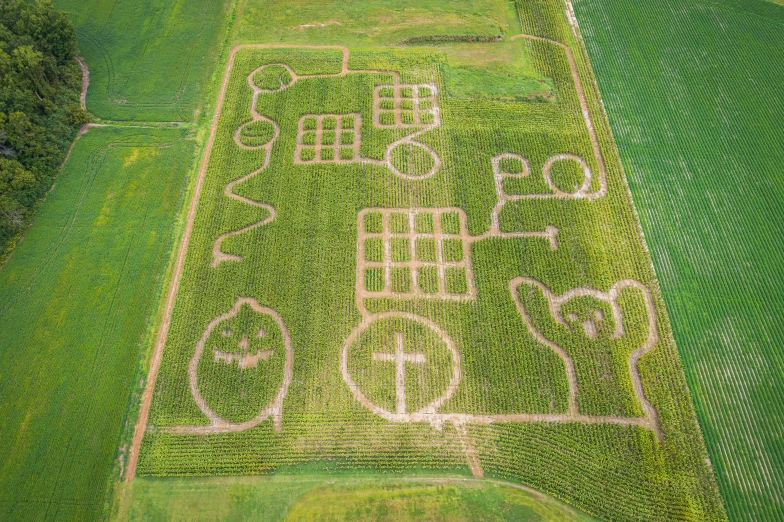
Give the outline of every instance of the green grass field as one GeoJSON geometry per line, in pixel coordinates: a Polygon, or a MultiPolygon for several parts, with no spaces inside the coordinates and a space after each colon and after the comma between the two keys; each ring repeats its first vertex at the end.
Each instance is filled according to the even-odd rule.
{"type": "MultiPolygon", "coordinates": [[[[724,519],[668,322],[586,57],[556,2],[521,5],[517,26],[504,3],[504,42],[424,44],[404,48],[352,47],[344,70],[339,49],[240,49],[233,60],[195,219],[138,466],[140,476],[285,473],[315,466],[325,470],[458,471],[509,478],[548,493],[602,519],[724,519]],[[483,71],[515,71],[531,80],[527,87],[509,87],[501,72],[490,85],[480,80],[483,71]],[[518,31],[558,40],[574,50],[574,74],[565,48],[542,40],[510,39],[518,31]],[[581,80],[596,136],[589,133],[573,74],[581,80]],[[409,360],[402,375],[391,363],[395,349],[409,360]],[[563,319],[553,318],[553,301],[563,302],[563,319]],[[438,234],[450,234],[440,251],[433,246],[438,234]],[[639,356],[639,389],[634,371],[639,356]]],[[[264,17],[252,15],[256,1],[240,6],[238,40],[337,43],[362,41],[360,28],[344,23],[302,28],[297,25],[336,18],[343,7],[327,3],[304,13],[280,3],[265,4],[264,17]],[[277,33],[252,25],[274,23],[277,33]]],[[[417,29],[409,29],[404,38],[421,36],[417,29]]],[[[395,43],[403,35],[377,37],[395,43]]]]}
{"type": "Polygon", "coordinates": [[[361,2],[344,2],[337,0],[314,2],[307,0],[242,0],[239,5],[235,42],[240,43],[274,42],[352,45],[396,44],[411,38],[434,35],[451,36],[478,35],[494,37],[504,34],[518,34],[519,22],[512,3],[507,0],[464,0],[453,2],[438,0],[369,0],[361,2]]]}
{"type": "Polygon", "coordinates": [[[115,520],[122,522],[140,521],[263,520],[267,522],[288,521],[385,521],[428,520],[451,521],[503,521],[536,522],[544,520],[556,522],[587,522],[593,519],[541,494],[508,485],[456,476],[425,477],[421,476],[401,477],[369,474],[363,475],[304,475],[258,477],[168,478],[138,478],[120,490],[115,520]]]}
{"type": "MultiPolygon", "coordinates": [[[[183,205],[189,171],[194,166],[198,145],[190,129],[93,127],[80,139],[24,239],[0,271],[0,485],[0,517],[4,520],[102,519],[110,501],[111,482],[123,471],[128,436],[132,434],[142,377],[150,364],[145,358],[175,234],[175,220],[183,205]]],[[[201,108],[225,38],[232,3],[207,1],[130,3],[100,0],[85,2],[57,1],[58,8],[69,10],[91,73],[86,107],[102,119],[193,122],[201,108]]]]}
{"type": "Polygon", "coordinates": [[[784,520],[784,448],[781,428],[784,423],[784,351],[784,277],[780,236],[784,228],[782,166],[784,162],[784,96],[784,8],[768,2],[738,2],[733,0],[648,2],[578,0],[574,6],[587,44],[657,271],[710,455],[731,520],[784,520]]]}
{"type": "Polygon", "coordinates": [[[775,343],[782,300],[775,245],[768,240],[780,224],[781,184],[776,181],[782,109],[773,96],[783,68],[758,56],[780,52],[780,6],[699,1],[678,11],[580,0],[576,7],[611,118],[607,121],[587,54],[560,0],[412,0],[372,1],[194,0],[129,2],[56,0],[71,12],[92,77],[86,105],[97,117],[143,127],[93,127],[81,138],[23,242],[0,274],[0,519],[104,519],[133,520],[589,520],[727,520],[698,421],[699,415],[730,519],[781,519],[780,383],[775,343]],[[141,444],[136,478],[116,484],[128,465],[131,440],[159,331],[167,332],[141,444]],[[180,237],[188,237],[181,274],[171,248],[180,237]],[[622,156],[649,246],[643,238],[621,164],[622,156]],[[643,41],[629,16],[659,29],[643,41]],[[169,324],[165,304],[172,280],[179,284],[169,324]],[[668,63],[648,56],[676,42],[668,63]],[[187,121],[177,128],[152,128],[143,122],[187,121]],[[200,194],[192,223],[185,217],[194,191],[200,194]],[[712,91],[699,90],[713,76],[726,80],[712,91]],[[208,146],[203,181],[193,175],[208,146]],[[670,123],[703,120],[705,129],[670,123]],[[754,200],[754,213],[736,212],[754,200]],[[217,104],[214,140],[209,125],[217,104]],[[678,148],[664,136],[681,135],[678,148]],[[769,98],[765,111],[752,101],[769,98]]]}
{"type": "Polygon", "coordinates": [[[205,94],[225,37],[226,26],[233,1],[229,0],[146,0],[131,2],[120,2],[113,0],[55,0],[56,7],[70,12],[78,35],[80,49],[90,68],[91,81],[87,99],[88,109],[99,118],[114,120],[174,121],[189,122],[196,118],[196,112],[203,106],[205,94]]]}
{"type": "Polygon", "coordinates": [[[4,520],[84,520],[101,518],[110,489],[109,476],[113,468],[116,478],[121,431],[127,430],[129,397],[138,389],[143,346],[173,240],[172,227],[182,203],[195,143],[181,130],[93,128],[80,139],[23,241],[0,271],[0,487],[0,518],[4,520]]]}

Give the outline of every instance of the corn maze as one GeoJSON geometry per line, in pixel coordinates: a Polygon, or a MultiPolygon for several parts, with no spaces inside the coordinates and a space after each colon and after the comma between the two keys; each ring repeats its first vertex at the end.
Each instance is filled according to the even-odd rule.
{"type": "Polygon", "coordinates": [[[325,469],[455,470],[516,480],[561,497],[592,514],[629,519],[713,518],[716,507],[693,488],[707,470],[698,447],[673,434],[696,430],[668,323],[613,146],[594,90],[584,88],[586,70],[565,43],[525,36],[512,42],[554,81],[558,101],[522,102],[452,99],[446,92],[441,70],[445,57],[435,50],[352,50],[340,47],[245,45],[231,54],[169,304],[170,319],[160,335],[127,474],[192,475],[268,473],[305,464],[325,469]]]}

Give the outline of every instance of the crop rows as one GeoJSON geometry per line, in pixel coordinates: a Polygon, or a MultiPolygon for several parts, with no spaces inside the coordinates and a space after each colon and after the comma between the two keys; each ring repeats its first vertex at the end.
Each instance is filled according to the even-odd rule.
{"type": "Polygon", "coordinates": [[[781,320],[784,283],[781,268],[781,250],[776,240],[784,226],[781,211],[780,171],[784,156],[784,106],[780,92],[784,76],[784,8],[773,3],[724,0],[713,2],[655,2],[642,7],[626,1],[597,2],[580,0],[575,5],[624,162],[668,308],[708,449],[729,517],[734,520],[784,520],[784,448],[780,443],[780,427],[784,422],[784,388],[781,377],[784,324],[781,320]],[[652,66],[662,74],[649,76],[652,66]]]}
{"type": "MultiPolygon", "coordinates": [[[[302,464],[329,469],[466,469],[504,475],[551,492],[592,513],[612,518],[720,517],[709,491],[694,490],[706,471],[699,448],[670,438],[683,433],[696,440],[678,359],[667,333],[668,325],[607,129],[592,90],[586,94],[607,169],[595,152],[565,49],[545,41],[520,39],[513,43],[554,80],[557,101],[515,102],[453,99],[444,94],[440,53],[363,51],[325,50],[322,62],[314,49],[239,49],[234,56],[155,391],[138,473],[155,475],[264,473],[302,464]],[[279,345],[237,341],[238,326],[214,335],[209,327],[245,296],[278,313],[291,337],[294,370],[289,383],[274,362],[279,345]],[[210,381],[204,388],[227,390],[218,400],[238,420],[252,414],[239,406],[264,402],[279,384],[287,389],[278,418],[230,433],[196,403],[187,372],[200,338],[209,338],[198,361],[210,381]],[[339,138],[336,127],[350,116],[352,133],[361,135],[356,162],[306,161],[301,152],[339,138]],[[256,119],[253,110],[280,130],[266,144],[237,142],[238,130],[256,119]],[[418,292],[413,283],[457,288],[447,274],[461,262],[465,292],[418,292]],[[406,99],[438,108],[431,123],[420,115],[404,121],[406,99]],[[254,360],[266,391],[243,379],[239,360],[254,360]],[[254,71],[282,62],[291,69],[275,73],[279,87],[254,71]],[[586,479],[600,453],[606,489],[586,479]],[[546,181],[546,163],[556,156],[566,163],[552,169],[556,192],[546,181]],[[170,432],[174,426],[201,426],[203,435],[170,432]],[[208,366],[227,362],[238,365],[229,372],[206,372],[208,366]],[[580,198],[575,196],[588,169],[594,173],[580,198]],[[394,122],[377,119],[379,109],[394,114],[394,122]],[[552,301],[565,294],[561,313],[554,312],[552,301]],[[633,289],[611,290],[621,281],[634,281],[633,289]],[[550,294],[517,278],[540,282],[550,294]],[[400,165],[414,165],[419,173],[404,172],[400,165]],[[221,258],[214,262],[217,237],[221,258]],[[605,491],[624,492],[609,499],[605,491]]],[[[262,327],[272,337],[274,326],[247,319],[245,337],[262,327]]]]}

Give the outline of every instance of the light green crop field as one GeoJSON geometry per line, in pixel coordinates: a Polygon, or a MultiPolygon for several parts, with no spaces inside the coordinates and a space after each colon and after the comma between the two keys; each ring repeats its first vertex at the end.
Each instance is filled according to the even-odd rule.
{"type": "Polygon", "coordinates": [[[142,347],[173,239],[172,226],[182,202],[194,146],[182,130],[93,128],[80,139],[29,231],[0,272],[0,503],[0,520],[100,519],[109,488],[109,473],[118,466],[118,450],[132,390],[137,390],[142,347]]]}
{"type": "Polygon", "coordinates": [[[214,71],[224,38],[232,0],[139,0],[132,2],[109,0],[55,0],[56,7],[69,12],[76,28],[80,49],[90,68],[91,81],[87,99],[88,109],[98,117],[111,120],[193,121],[202,105],[209,79],[214,71]]]}
{"type": "Polygon", "coordinates": [[[588,522],[592,519],[545,495],[510,485],[453,476],[444,476],[427,478],[419,476],[403,477],[368,474],[355,476],[335,475],[330,476],[305,474],[243,477],[179,478],[137,478],[121,490],[115,521],[223,520],[227,521],[262,520],[266,522],[289,521],[415,521],[420,520],[537,522],[543,520],[558,522],[588,522]]]}
{"type": "Polygon", "coordinates": [[[711,459],[731,520],[784,520],[784,320],[784,267],[781,234],[784,229],[784,178],[781,171],[784,164],[784,7],[765,2],[667,0],[650,2],[578,0],[575,7],[597,75],[663,291],[711,459]]]}
{"type": "Polygon", "coordinates": [[[559,1],[519,3],[516,19],[509,3],[490,4],[487,19],[471,15],[483,11],[472,4],[400,3],[386,10],[384,23],[374,24],[372,2],[364,19],[351,7],[329,2],[308,7],[250,0],[240,5],[236,38],[245,43],[275,42],[278,47],[248,46],[233,51],[224,83],[192,228],[136,470],[142,476],[287,474],[310,470],[452,471],[505,478],[541,490],[599,518],[631,520],[725,519],[660,294],[587,59],[559,1]],[[429,35],[488,35],[504,35],[503,41],[380,46],[429,35]],[[345,44],[350,48],[298,48],[291,42],[345,44]],[[394,29],[397,14],[413,25],[394,29]],[[380,35],[365,36],[372,26],[385,26],[380,35]]]}

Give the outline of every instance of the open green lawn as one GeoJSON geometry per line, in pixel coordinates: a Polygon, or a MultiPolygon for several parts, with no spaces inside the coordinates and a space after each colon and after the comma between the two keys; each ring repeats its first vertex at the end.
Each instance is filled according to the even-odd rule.
{"type": "Polygon", "coordinates": [[[87,98],[88,109],[98,117],[111,120],[192,121],[203,104],[203,99],[225,38],[227,22],[234,0],[136,0],[132,2],[112,0],[55,0],[56,7],[70,12],[77,32],[80,49],[90,68],[91,80],[87,98]]]}
{"type": "Polygon", "coordinates": [[[509,484],[452,476],[425,477],[416,475],[407,477],[368,474],[364,475],[305,475],[260,477],[166,478],[138,478],[118,492],[119,500],[113,519],[119,522],[148,521],[199,521],[216,520],[233,521],[252,520],[301,522],[332,521],[386,521],[395,522],[429,520],[442,521],[588,522],[594,520],[547,496],[509,484]]]}
{"type": "Polygon", "coordinates": [[[784,8],[768,2],[677,0],[647,2],[578,0],[575,6],[658,274],[711,458],[731,520],[784,520],[784,253],[781,238],[784,227],[784,95],[784,8]]]}
{"type": "Polygon", "coordinates": [[[195,143],[182,130],[93,128],[80,139],[23,241],[0,271],[0,520],[85,520],[101,518],[113,470],[116,479],[121,431],[127,428],[129,397],[137,392],[143,346],[173,240],[173,224],[182,203],[195,143]]]}
{"type": "Polygon", "coordinates": [[[512,3],[507,0],[465,0],[455,1],[433,0],[364,0],[360,2],[346,2],[339,0],[328,0],[317,2],[309,0],[240,0],[235,38],[238,43],[287,42],[352,45],[395,44],[416,37],[438,35],[442,36],[475,35],[495,37],[504,34],[515,34],[519,32],[519,23],[512,3]]]}

